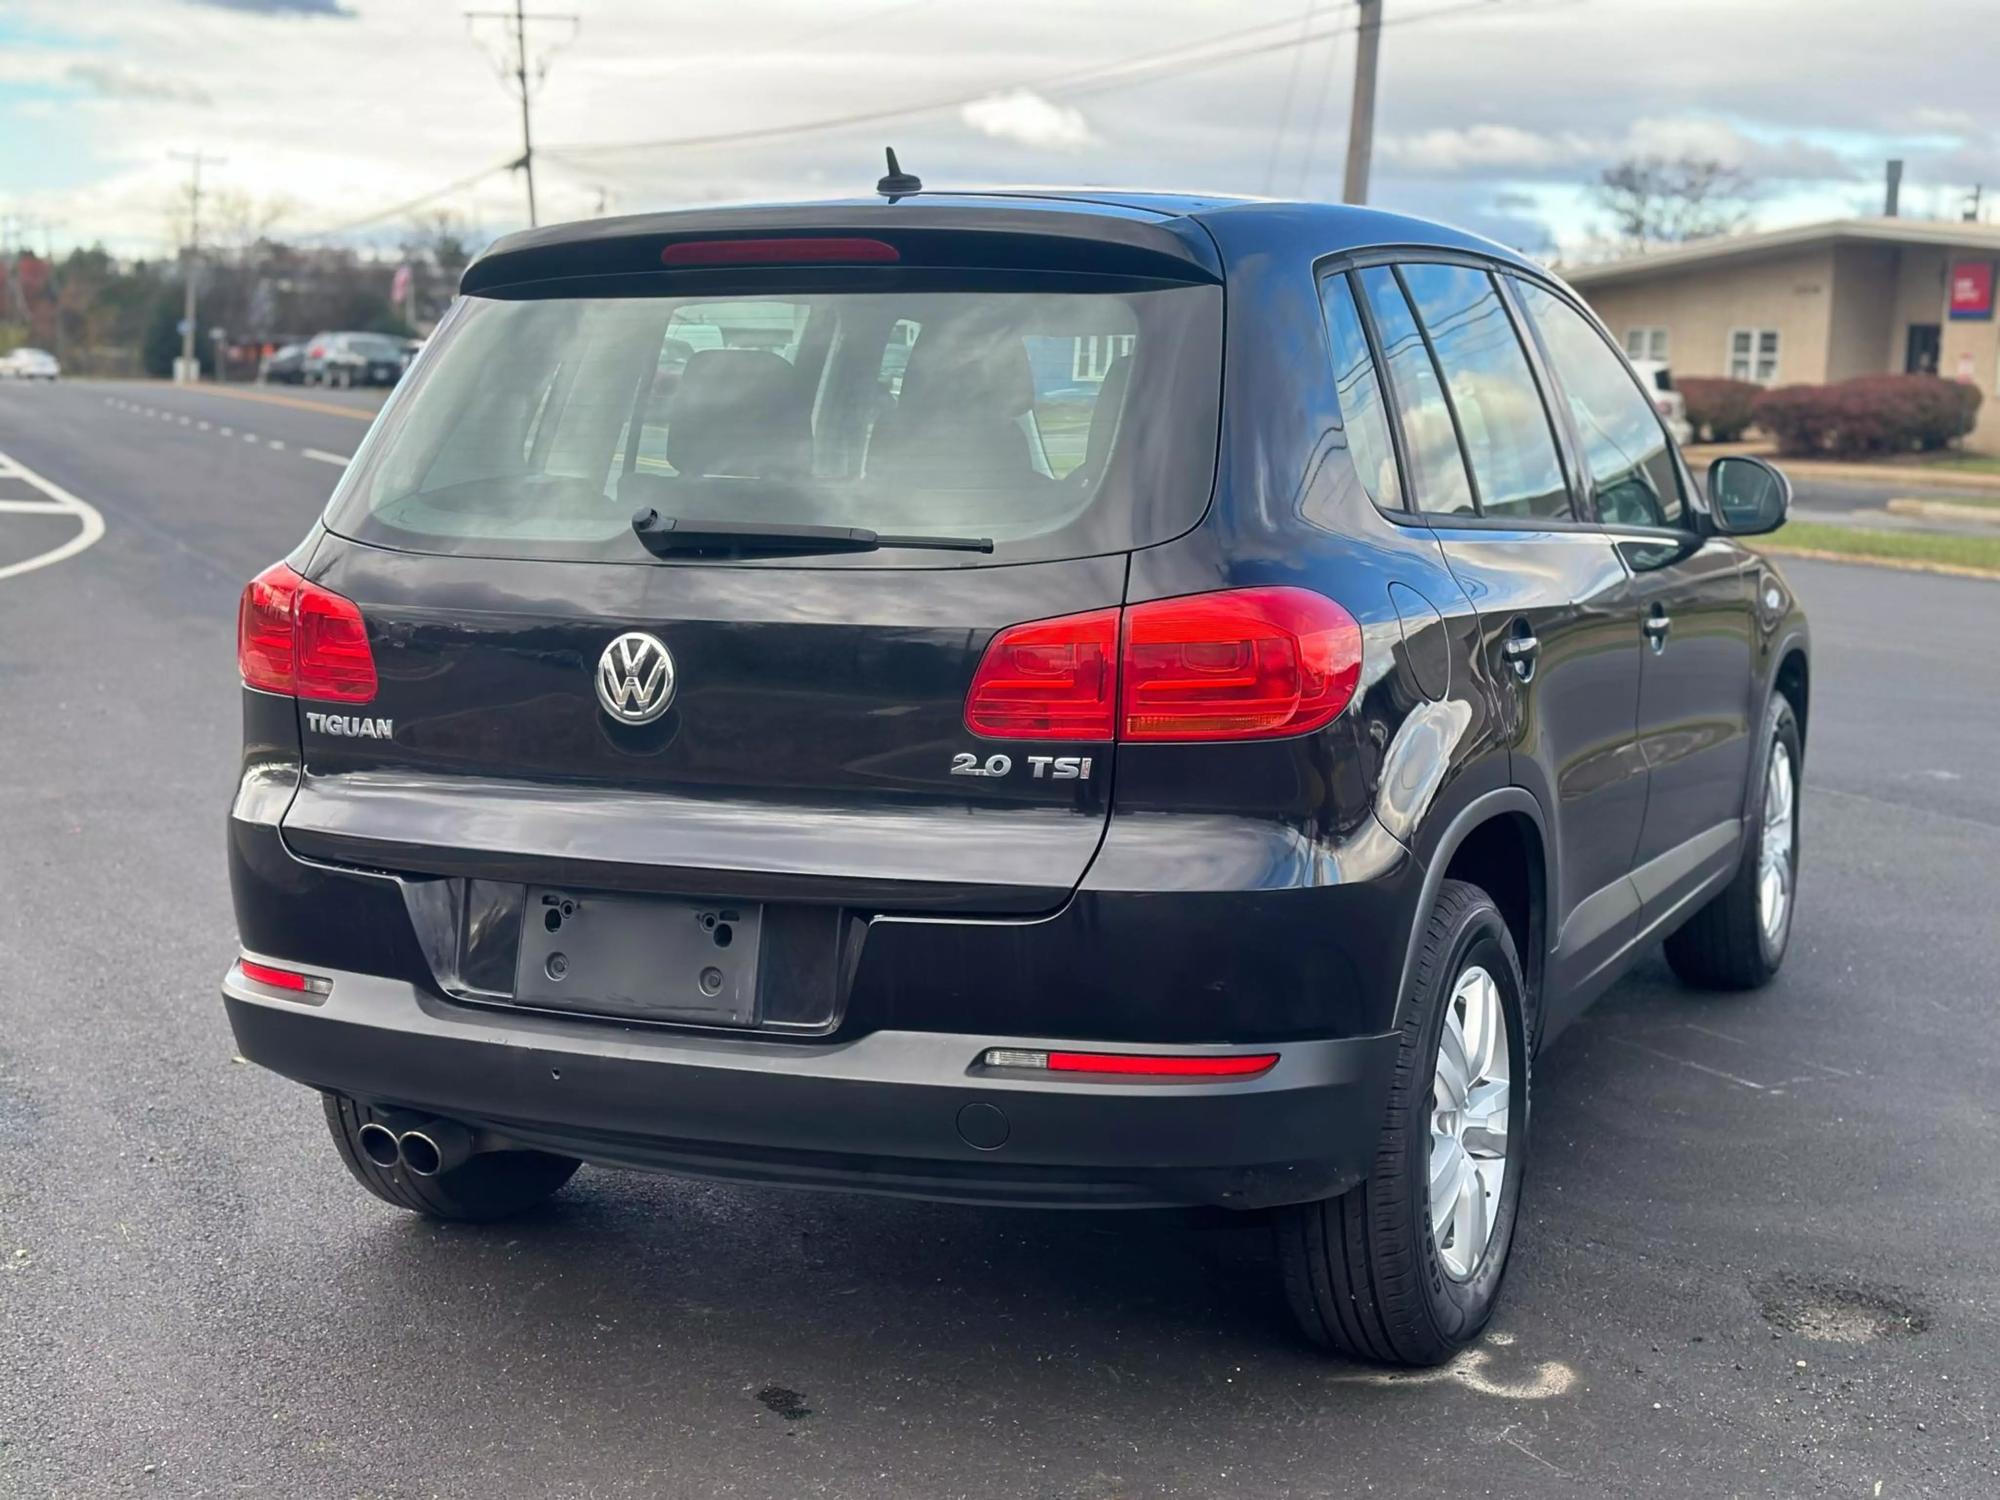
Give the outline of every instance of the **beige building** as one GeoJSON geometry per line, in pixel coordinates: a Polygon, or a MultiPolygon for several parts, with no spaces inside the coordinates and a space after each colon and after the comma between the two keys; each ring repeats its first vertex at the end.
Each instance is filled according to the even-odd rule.
{"type": "Polygon", "coordinates": [[[1970,381],[1986,396],[1970,445],[2000,452],[2000,314],[1996,314],[2000,227],[1971,223],[1867,217],[1714,239],[1610,262],[1566,268],[1562,274],[1586,297],[1633,357],[1665,360],[1677,375],[1728,376],[1767,385],[1825,382],[1862,374],[1924,372],[1970,381]]]}

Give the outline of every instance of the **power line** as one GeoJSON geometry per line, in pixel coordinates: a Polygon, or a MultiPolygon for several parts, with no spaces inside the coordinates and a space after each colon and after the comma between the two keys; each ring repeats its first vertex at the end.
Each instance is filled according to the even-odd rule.
{"type": "MultiPolygon", "coordinates": [[[[876,109],[828,119],[715,134],[612,143],[584,143],[543,148],[546,155],[563,156],[714,146],[769,139],[900,119],[956,108],[999,94],[1020,90],[1085,90],[1123,81],[1123,75],[1141,70],[1171,67],[1174,60],[1192,51],[1293,25],[1290,19],[1238,28],[1195,41],[1113,62],[999,85],[988,84],[966,93],[915,104],[876,109]]],[[[1241,55],[1275,50],[1316,39],[1309,35],[1294,40],[1283,39],[1247,50],[1241,55]]],[[[1189,59],[1189,72],[1228,59],[1232,54],[1189,59]]]]}
{"type": "MultiPolygon", "coordinates": [[[[1295,43],[1293,50],[1281,107],[1274,124],[1262,190],[1268,195],[1274,189],[1276,172],[1282,144],[1289,128],[1292,106],[1299,78],[1305,48],[1295,43]]],[[[1315,9],[1316,0],[1307,0],[1300,13],[1299,28],[1301,36],[1308,30],[1315,9]]]]}
{"type": "Polygon", "coordinates": [[[857,29],[896,14],[922,9],[934,4],[937,0],[896,0],[894,3],[797,35],[766,48],[766,52],[786,52],[857,29]]]}
{"type": "MultiPolygon", "coordinates": [[[[513,75],[521,107],[522,153],[516,165],[524,172],[530,228],[538,224],[533,165],[534,151],[531,127],[531,107],[530,60],[527,42],[527,27],[531,21],[540,24],[568,24],[570,40],[580,31],[581,18],[573,13],[526,12],[523,0],[514,0],[512,11],[468,11],[463,14],[470,25],[485,20],[512,21],[514,36],[513,75]]],[[[549,59],[545,55],[536,67],[536,82],[546,75],[549,59]]]]}
{"type": "Polygon", "coordinates": [[[1309,195],[1327,106],[1336,74],[1336,64],[1341,48],[1341,37],[1337,36],[1328,42],[1315,97],[1312,118],[1298,176],[1298,191],[1301,198],[1309,195]]]}
{"type": "Polygon", "coordinates": [[[334,237],[393,218],[470,187],[497,174],[516,169],[518,162],[512,160],[488,166],[475,173],[418,196],[378,210],[338,225],[299,233],[297,238],[308,239],[334,237]]]}
{"type": "MultiPolygon", "coordinates": [[[[1019,89],[1075,96],[1195,73],[1247,58],[1356,32],[1354,24],[1328,27],[1297,37],[1260,42],[1175,62],[1175,55],[1222,41],[1292,24],[1288,21],[1262,24],[1117,63],[998,86],[989,85],[972,92],[922,103],[798,123],[707,135],[664,138],[653,140],[544,147],[543,155],[572,160],[612,153],[705,148],[772,140],[932,114],[1019,89]]],[[[1383,27],[1420,24],[1472,12],[1491,10],[1503,0],[1467,0],[1386,20],[1383,27]]],[[[1582,0],[1556,0],[1560,4],[1577,4],[1582,0]]]]}

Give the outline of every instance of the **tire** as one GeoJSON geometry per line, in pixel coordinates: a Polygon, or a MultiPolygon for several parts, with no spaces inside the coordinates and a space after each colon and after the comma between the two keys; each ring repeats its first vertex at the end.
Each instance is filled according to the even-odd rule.
{"type": "Polygon", "coordinates": [[[1731,882],[1665,941],[1664,952],[1677,977],[1694,988],[1740,992],[1763,986],[1777,973],[1787,951],[1796,905],[1799,848],[1798,833],[1802,747],[1793,708],[1782,695],[1774,692],[1766,711],[1755,780],[1745,806],[1754,836],[1746,841],[1740,866],[1731,882]],[[1775,925],[1766,921],[1766,874],[1783,878],[1781,914],[1775,925]],[[1781,813],[1773,814],[1773,800],[1781,794],[1777,772],[1783,766],[1782,794],[1789,800],[1781,813]],[[1782,849],[1773,852],[1773,842],[1782,837],[1782,849]]]}
{"type": "Polygon", "coordinates": [[[386,1115],[343,1095],[327,1093],[322,1096],[326,1118],[334,1143],[351,1175],[371,1193],[389,1204],[434,1219],[465,1222],[486,1222],[514,1216],[542,1202],[565,1185],[582,1163],[569,1157],[527,1150],[480,1153],[453,1169],[428,1178],[415,1176],[400,1165],[384,1168],[371,1160],[358,1143],[361,1126],[386,1115]]]}
{"type": "MultiPolygon", "coordinates": [[[[1498,1299],[1516,1226],[1527,1145],[1529,1070],[1521,970],[1510,933],[1492,900],[1475,885],[1446,880],[1421,935],[1416,973],[1404,1010],[1388,1108],[1371,1172],[1363,1183],[1342,1196],[1281,1209],[1275,1231],[1287,1298],[1301,1329],[1315,1344],[1349,1357],[1414,1366],[1442,1364],[1473,1341],[1484,1328],[1498,1299]],[[1460,981],[1473,981],[1479,969],[1493,981],[1481,1008],[1497,1018],[1507,1051],[1492,1062],[1505,1073],[1500,1104],[1488,1088],[1482,1099],[1507,1125],[1496,1190],[1483,1172],[1474,1173],[1460,1211],[1484,1211],[1490,1230],[1481,1246],[1458,1243],[1466,1219],[1456,1215],[1434,1230],[1431,1207],[1433,1142],[1457,1139],[1451,1115],[1444,1137],[1436,1137],[1433,1101],[1448,1011],[1457,1013],[1460,981]]],[[[1490,1162],[1493,1136],[1483,1132],[1480,1144],[1490,1162]]]]}

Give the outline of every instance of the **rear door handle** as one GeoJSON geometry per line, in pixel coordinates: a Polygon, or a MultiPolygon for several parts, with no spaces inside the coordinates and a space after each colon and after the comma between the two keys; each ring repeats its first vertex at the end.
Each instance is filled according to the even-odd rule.
{"type": "Polygon", "coordinates": [[[1648,615],[1642,624],[1642,631],[1648,639],[1656,653],[1662,651],[1671,628],[1672,620],[1667,614],[1656,607],[1655,612],[1648,615]]]}

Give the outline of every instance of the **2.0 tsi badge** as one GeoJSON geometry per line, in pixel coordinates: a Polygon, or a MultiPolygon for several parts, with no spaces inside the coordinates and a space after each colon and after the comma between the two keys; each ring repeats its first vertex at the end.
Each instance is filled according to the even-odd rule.
{"type": "Polygon", "coordinates": [[[673,661],[665,645],[656,637],[646,632],[628,632],[615,638],[604,650],[595,673],[596,694],[603,709],[619,722],[636,725],[651,723],[665,713],[674,699],[676,683],[673,661]]]}

